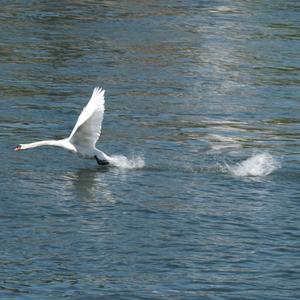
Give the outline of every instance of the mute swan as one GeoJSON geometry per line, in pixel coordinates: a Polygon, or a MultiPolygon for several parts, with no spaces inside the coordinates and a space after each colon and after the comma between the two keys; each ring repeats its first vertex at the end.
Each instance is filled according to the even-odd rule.
{"type": "Polygon", "coordinates": [[[61,140],[47,140],[26,144],[19,144],[15,149],[15,151],[19,151],[41,146],[55,146],[64,148],[79,155],[80,156],[86,158],[94,158],[99,165],[108,165],[113,159],[95,147],[96,143],[100,136],[104,112],[104,103],[105,101],[104,96],[105,90],[98,87],[96,87],[93,92],[92,96],[87,105],[82,111],[69,137],[61,140]]]}

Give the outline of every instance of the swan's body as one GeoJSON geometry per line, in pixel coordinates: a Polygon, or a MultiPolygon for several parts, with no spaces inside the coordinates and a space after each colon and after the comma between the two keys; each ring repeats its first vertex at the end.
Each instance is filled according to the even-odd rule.
{"type": "Polygon", "coordinates": [[[76,123],[69,137],[61,140],[48,140],[25,144],[18,145],[15,149],[17,151],[43,146],[53,146],[60,147],[75,153],[82,157],[89,158],[95,158],[99,164],[103,165],[109,164],[113,159],[95,147],[96,143],[100,136],[104,112],[104,105],[105,101],[104,96],[105,91],[97,87],[96,87],[93,92],[92,96],[87,105],[80,114],[76,123]]]}

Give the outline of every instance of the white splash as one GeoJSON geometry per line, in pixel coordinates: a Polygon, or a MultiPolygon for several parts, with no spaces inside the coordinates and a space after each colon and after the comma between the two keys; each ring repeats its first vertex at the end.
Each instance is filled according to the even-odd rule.
{"type": "Polygon", "coordinates": [[[227,170],[232,174],[236,176],[266,176],[270,174],[274,171],[281,167],[280,162],[271,155],[272,154],[266,153],[262,153],[258,154],[255,154],[251,157],[235,165],[231,166],[227,164],[226,165],[227,170]]]}
{"type": "Polygon", "coordinates": [[[143,157],[139,156],[134,156],[130,159],[122,155],[112,155],[111,158],[110,163],[114,166],[123,169],[139,169],[144,167],[145,166],[145,162],[143,157]]]}

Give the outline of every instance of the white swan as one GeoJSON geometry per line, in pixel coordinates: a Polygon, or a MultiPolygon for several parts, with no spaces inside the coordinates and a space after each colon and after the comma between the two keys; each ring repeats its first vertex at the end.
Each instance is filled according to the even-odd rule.
{"type": "Polygon", "coordinates": [[[87,158],[94,158],[99,165],[108,165],[113,159],[95,147],[96,143],[100,136],[104,112],[104,105],[105,101],[104,96],[105,91],[98,87],[96,87],[93,92],[92,96],[87,105],[80,114],[76,123],[69,137],[61,140],[47,140],[26,144],[21,144],[16,147],[14,151],[19,151],[41,146],[55,146],[64,148],[79,155],[79,156],[87,158]]]}

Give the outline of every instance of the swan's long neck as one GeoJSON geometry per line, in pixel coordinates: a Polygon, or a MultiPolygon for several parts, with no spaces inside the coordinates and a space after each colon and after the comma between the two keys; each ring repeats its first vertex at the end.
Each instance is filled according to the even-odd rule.
{"type": "Polygon", "coordinates": [[[26,144],[22,144],[22,150],[24,150],[37,147],[44,146],[51,146],[64,147],[62,141],[63,140],[43,140],[45,141],[40,141],[26,144]]]}

